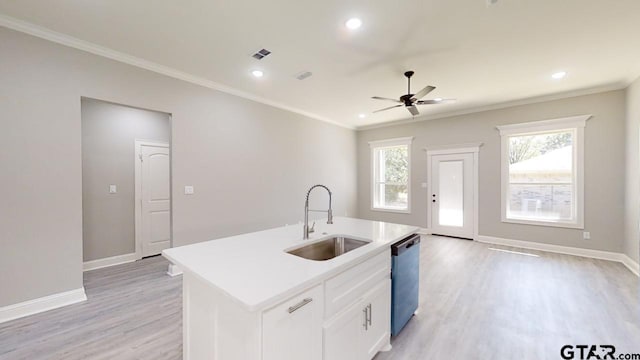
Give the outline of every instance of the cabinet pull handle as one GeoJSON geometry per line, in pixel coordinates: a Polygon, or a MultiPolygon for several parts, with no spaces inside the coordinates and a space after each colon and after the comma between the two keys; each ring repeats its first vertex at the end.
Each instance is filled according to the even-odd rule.
{"type": "Polygon", "coordinates": [[[363,326],[365,330],[368,330],[368,307],[365,307],[363,310],[363,320],[364,318],[363,326]]]}
{"type": "Polygon", "coordinates": [[[288,312],[291,313],[295,312],[296,311],[306,305],[313,301],[313,299],[311,298],[306,298],[300,302],[299,303],[288,308],[288,312]]]}
{"type": "Polygon", "coordinates": [[[367,307],[368,311],[368,316],[367,318],[368,326],[371,326],[372,324],[372,306],[370,303],[367,307]]]}

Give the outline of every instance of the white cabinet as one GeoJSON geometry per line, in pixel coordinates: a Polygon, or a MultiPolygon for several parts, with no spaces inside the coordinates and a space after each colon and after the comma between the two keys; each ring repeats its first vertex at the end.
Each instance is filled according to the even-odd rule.
{"type": "Polygon", "coordinates": [[[377,254],[346,269],[331,278],[318,281],[311,287],[270,308],[263,310],[250,311],[187,270],[183,276],[184,360],[371,360],[378,351],[390,349],[390,311],[391,287],[389,278],[391,262],[389,251],[377,254]]]}
{"type": "Polygon", "coordinates": [[[323,308],[323,288],[319,285],[294,297],[275,307],[263,313],[262,335],[263,339],[262,351],[264,360],[296,360],[300,359],[317,360],[322,360],[322,330],[323,308]]]}
{"type": "Polygon", "coordinates": [[[367,355],[366,359],[372,359],[380,349],[382,349],[389,344],[390,338],[391,280],[386,280],[379,285],[366,296],[363,302],[368,309],[368,314],[367,325],[363,333],[363,345],[367,355]]]}
{"type": "Polygon", "coordinates": [[[330,322],[324,329],[324,360],[356,360],[363,359],[363,352],[359,340],[362,336],[362,332],[364,327],[365,317],[364,309],[359,302],[340,315],[335,317],[334,321],[330,322]]]}
{"type": "Polygon", "coordinates": [[[354,267],[327,281],[325,285],[325,316],[331,316],[324,324],[324,360],[370,360],[381,350],[390,350],[390,318],[391,304],[390,255],[385,252],[354,267]]]}
{"type": "Polygon", "coordinates": [[[370,360],[382,349],[389,346],[390,336],[390,280],[383,281],[371,291],[366,294],[350,307],[337,315],[324,326],[324,360],[370,360]]]}

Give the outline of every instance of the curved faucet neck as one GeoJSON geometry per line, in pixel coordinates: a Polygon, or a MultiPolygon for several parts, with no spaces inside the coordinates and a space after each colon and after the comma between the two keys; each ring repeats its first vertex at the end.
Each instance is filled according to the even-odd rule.
{"type": "Polygon", "coordinates": [[[309,206],[309,198],[312,191],[313,190],[318,187],[324,188],[328,192],[329,196],[329,207],[327,211],[328,216],[327,220],[327,224],[333,224],[332,207],[332,193],[328,187],[324,185],[318,184],[311,187],[307,192],[305,202],[305,208],[304,231],[304,239],[309,239],[309,232],[313,232],[313,228],[309,228],[308,220],[309,206]]]}

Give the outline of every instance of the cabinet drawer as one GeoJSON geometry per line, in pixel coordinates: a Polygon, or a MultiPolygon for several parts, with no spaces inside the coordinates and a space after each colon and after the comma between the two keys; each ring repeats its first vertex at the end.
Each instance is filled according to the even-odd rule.
{"type": "Polygon", "coordinates": [[[319,285],[295,296],[275,307],[263,313],[262,335],[263,351],[263,360],[302,359],[315,360],[320,360],[322,356],[322,303],[323,299],[322,292],[322,287],[319,285]]]}
{"type": "Polygon", "coordinates": [[[382,280],[389,279],[391,262],[390,249],[347,270],[333,278],[326,281],[325,286],[325,319],[328,319],[332,316],[350,305],[357,300],[382,280]]]}

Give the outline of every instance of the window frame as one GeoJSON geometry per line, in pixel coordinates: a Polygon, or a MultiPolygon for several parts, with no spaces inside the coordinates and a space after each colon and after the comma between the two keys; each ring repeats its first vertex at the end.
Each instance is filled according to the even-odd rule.
{"type": "Polygon", "coordinates": [[[501,138],[501,219],[503,223],[509,223],[553,227],[584,229],[584,131],[587,121],[592,115],[581,115],[577,116],[556,119],[523,123],[498,126],[501,138]],[[573,135],[573,193],[575,218],[571,221],[561,220],[556,221],[514,218],[508,217],[507,213],[509,198],[509,138],[515,136],[522,136],[553,132],[571,131],[573,135]]]}
{"type": "Polygon", "coordinates": [[[407,214],[411,214],[411,197],[412,193],[411,188],[411,147],[414,137],[404,137],[400,138],[396,138],[369,142],[371,158],[371,165],[370,202],[372,211],[376,211],[396,213],[407,214]],[[407,146],[407,159],[408,163],[407,174],[407,209],[400,209],[376,206],[376,190],[378,182],[379,170],[377,164],[377,150],[388,148],[396,147],[400,146],[407,146]]]}

